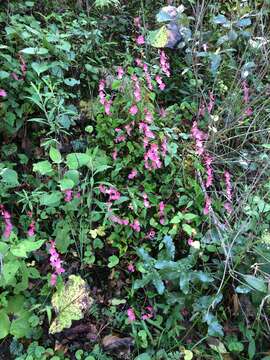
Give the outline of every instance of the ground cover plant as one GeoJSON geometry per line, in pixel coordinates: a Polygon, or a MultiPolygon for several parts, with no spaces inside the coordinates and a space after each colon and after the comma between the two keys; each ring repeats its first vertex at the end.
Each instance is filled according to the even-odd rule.
{"type": "Polygon", "coordinates": [[[269,0],[195,1],[137,1],[97,0],[88,1],[8,1],[0,5],[0,116],[1,161],[0,166],[0,358],[21,360],[48,359],[134,359],[139,360],[186,359],[270,359],[269,315],[270,232],[269,160],[269,0]]]}

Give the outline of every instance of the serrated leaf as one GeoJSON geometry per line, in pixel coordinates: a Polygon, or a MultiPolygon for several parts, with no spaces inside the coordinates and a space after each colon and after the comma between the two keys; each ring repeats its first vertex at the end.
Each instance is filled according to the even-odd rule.
{"type": "Polygon", "coordinates": [[[63,286],[62,288],[55,293],[52,297],[52,305],[56,314],[56,317],[53,321],[49,329],[49,333],[54,334],[62,331],[62,330],[71,326],[73,320],[79,320],[83,318],[85,311],[89,309],[93,302],[93,299],[89,296],[88,287],[86,283],[80,276],[74,275],[70,275],[67,282],[63,286]]]}

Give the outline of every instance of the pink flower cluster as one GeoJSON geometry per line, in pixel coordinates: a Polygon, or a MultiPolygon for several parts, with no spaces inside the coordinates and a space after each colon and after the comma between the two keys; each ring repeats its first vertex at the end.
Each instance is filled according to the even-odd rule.
{"type": "Polygon", "coordinates": [[[158,85],[160,90],[163,91],[165,88],[165,82],[164,84],[160,75],[156,75],[155,79],[158,85]]]}
{"type": "Polygon", "coordinates": [[[161,168],[162,164],[159,156],[159,152],[158,145],[154,143],[153,142],[150,146],[150,147],[144,155],[144,160],[145,168],[151,170],[161,168]]]}
{"type": "Polygon", "coordinates": [[[129,180],[133,179],[137,176],[138,172],[136,169],[132,169],[132,171],[128,174],[128,178],[129,180]]]}
{"type": "Polygon", "coordinates": [[[140,232],[141,228],[140,227],[140,223],[137,219],[132,222],[134,223],[129,223],[129,220],[127,219],[122,219],[119,217],[115,215],[111,215],[109,219],[113,222],[118,224],[121,225],[128,226],[128,225],[136,232],[140,232]]]}
{"type": "Polygon", "coordinates": [[[232,208],[232,191],[231,176],[229,172],[225,170],[224,175],[226,187],[226,190],[227,202],[225,202],[224,207],[229,214],[231,213],[233,209],[232,208]]]}
{"type": "Polygon", "coordinates": [[[107,188],[103,185],[99,185],[99,189],[101,193],[109,195],[109,199],[108,200],[109,202],[118,200],[121,196],[120,192],[116,191],[118,190],[112,187],[108,188],[107,188]]]}
{"type": "Polygon", "coordinates": [[[144,36],[143,35],[139,35],[136,39],[137,46],[138,44],[139,46],[144,44],[145,42],[144,36]]]}
{"type": "Polygon", "coordinates": [[[106,99],[105,88],[106,83],[104,79],[101,79],[99,83],[99,95],[100,103],[105,106],[104,107],[105,112],[107,115],[111,115],[110,109],[111,107],[112,101],[111,99],[109,100],[106,99]]]}
{"type": "Polygon", "coordinates": [[[165,211],[165,205],[163,201],[162,200],[159,204],[159,210],[158,214],[160,222],[160,224],[164,225],[165,219],[165,214],[164,209],[165,211]]]}
{"type": "MultiPolygon", "coordinates": [[[[142,321],[143,320],[146,320],[152,318],[154,315],[153,308],[151,306],[147,306],[145,309],[146,312],[141,316],[142,321]]],[[[130,307],[127,311],[127,314],[129,322],[132,322],[136,320],[136,316],[134,310],[131,308],[130,307]]]]}
{"type": "Polygon", "coordinates": [[[117,76],[120,81],[122,79],[124,74],[124,70],[123,67],[119,66],[117,69],[117,76]]]}
{"type": "Polygon", "coordinates": [[[140,232],[140,225],[139,220],[135,219],[137,220],[132,221],[134,222],[130,224],[130,227],[136,232],[140,232]]]}
{"type": "Polygon", "coordinates": [[[129,110],[129,113],[134,116],[135,115],[136,115],[138,111],[138,107],[136,105],[132,105],[129,110]]]}
{"type": "Polygon", "coordinates": [[[5,227],[3,235],[5,238],[9,238],[11,234],[13,227],[12,223],[11,222],[11,217],[10,213],[6,210],[5,209],[3,205],[0,205],[0,213],[4,221],[5,227]]]}
{"type": "Polygon", "coordinates": [[[141,59],[137,58],[135,60],[136,65],[141,68],[143,69],[145,75],[145,79],[149,90],[152,91],[153,89],[153,87],[150,72],[149,74],[148,66],[145,62],[144,64],[141,59]]]}
{"type": "Polygon", "coordinates": [[[143,193],[142,195],[145,208],[150,208],[151,207],[150,202],[149,203],[148,197],[146,193],[143,193]]]}
{"type": "Polygon", "coordinates": [[[210,197],[209,197],[207,193],[205,197],[205,202],[204,209],[203,211],[204,215],[208,215],[211,208],[212,201],[210,197]]]}
{"type": "Polygon", "coordinates": [[[127,311],[127,315],[130,322],[132,322],[136,320],[136,316],[134,310],[131,308],[130,307],[127,311]]]}
{"type": "Polygon", "coordinates": [[[57,276],[58,275],[65,272],[64,268],[62,266],[62,260],[60,260],[60,257],[55,247],[55,241],[52,241],[51,239],[50,244],[49,252],[50,254],[50,264],[53,269],[54,269],[54,273],[51,276],[51,280],[50,282],[53,287],[56,284],[57,276]]]}
{"type": "Polygon", "coordinates": [[[36,221],[32,220],[29,226],[27,233],[29,237],[31,237],[35,235],[36,228],[35,226],[35,222],[36,221]]]}
{"type": "Polygon", "coordinates": [[[137,76],[136,75],[132,75],[131,78],[132,82],[133,80],[134,86],[134,93],[135,101],[137,102],[141,101],[141,93],[140,84],[137,76]]]}
{"type": "Polygon", "coordinates": [[[162,49],[159,53],[160,53],[160,66],[162,70],[166,75],[168,77],[170,77],[171,73],[170,75],[170,66],[167,55],[165,53],[162,49]]]}
{"type": "Polygon", "coordinates": [[[74,191],[70,189],[66,189],[68,190],[64,190],[64,194],[65,194],[64,200],[65,202],[69,202],[73,200],[73,198],[80,198],[81,196],[80,192],[77,192],[74,197],[74,191]]]}
{"type": "Polygon", "coordinates": [[[192,136],[195,141],[196,148],[196,152],[200,157],[204,152],[204,141],[208,138],[207,134],[202,131],[198,129],[198,126],[196,121],[194,121],[192,127],[191,132],[192,136]]]}

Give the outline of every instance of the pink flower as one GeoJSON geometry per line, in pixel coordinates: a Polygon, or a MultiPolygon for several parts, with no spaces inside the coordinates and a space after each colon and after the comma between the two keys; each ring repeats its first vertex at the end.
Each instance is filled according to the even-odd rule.
{"type": "Polygon", "coordinates": [[[6,97],[7,95],[6,91],[4,89],[0,89],[0,97],[6,97]]]}
{"type": "Polygon", "coordinates": [[[99,83],[99,91],[104,91],[106,83],[104,79],[101,79],[99,83]]]}
{"type": "Polygon", "coordinates": [[[9,238],[11,234],[13,227],[12,223],[11,222],[11,216],[9,212],[5,210],[4,206],[2,205],[0,205],[0,214],[2,215],[5,225],[4,234],[2,235],[6,238],[9,238]]]}
{"type": "Polygon", "coordinates": [[[152,318],[153,316],[153,308],[151,306],[147,306],[145,309],[147,312],[146,313],[142,315],[142,320],[146,320],[152,318]]]}
{"type": "Polygon", "coordinates": [[[112,100],[105,100],[104,104],[104,108],[105,112],[107,115],[111,115],[110,109],[112,104],[112,100]]]}
{"type": "Polygon", "coordinates": [[[155,137],[154,133],[152,132],[147,124],[143,122],[140,122],[139,125],[139,129],[142,133],[143,131],[145,136],[146,137],[150,139],[154,139],[155,137]]]}
{"type": "Polygon", "coordinates": [[[65,195],[64,201],[66,202],[70,202],[72,200],[73,192],[73,191],[69,189],[70,190],[66,190],[64,191],[65,195]]]}
{"type": "Polygon", "coordinates": [[[150,229],[145,237],[146,239],[150,239],[150,240],[154,238],[155,236],[155,232],[152,228],[151,231],[150,229]]]}
{"type": "Polygon", "coordinates": [[[138,172],[136,169],[132,169],[132,170],[128,176],[128,180],[129,178],[130,180],[136,177],[138,173],[138,172]]]}
{"type": "Polygon", "coordinates": [[[121,195],[115,188],[110,187],[107,191],[106,189],[106,194],[110,195],[109,196],[109,201],[114,201],[119,199],[121,195]]]}
{"type": "Polygon", "coordinates": [[[131,228],[136,232],[140,232],[140,224],[138,220],[133,220],[135,221],[131,224],[130,225],[131,228]]]}
{"type": "Polygon", "coordinates": [[[163,225],[165,221],[165,215],[164,211],[165,209],[165,205],[163,201],[162,200],[159,204],[159,210],[158,215],[160,220],[160,224],[162,224],[163,225]]]}
{"type": "Polygon", "coordinates": [[[194,239],[190,238],[188,240],[188,245],[192,246],[194,241],[192,240],[194,239]]]}
{"type": "Polygon", "coordinates": [[[148,197],[146,193],[143,193],[142,195],[143,197],[144,205],[146,208],[150,208],[151,207],[149,202],[148,197]]]}
{"type": "Polygon", "coordinates": [[[144,160],[145,168],[150,170],[152,169],[156,169],[161,168],[161,163],[158,151],[158,145],[156,144],[151,144],[150,148],[144,155],[144,160]],[[148,162],[152,161],[151,162],[151,163],[148,162]]]}
{"type": "Polygon", "coordinates": [[[136,75],[132,75],[131,78],[134,83],[134,95],[136,102],[139,102],[141,99],[141,93],[140,84],[136,75]]]}
{"type": "Polygon", "coordinates": [[[134,116],[135,115],[137,114],[138,110],[137,106],[136,105],[132,105],[129,110],[129,113],[134,116]]]}
{"type": "Polygon", "coordinates": [[[211,186],[213,181],[213,170],[211,166],[213,160],[212,157],[210,157],[207,153],[205,156],[205,162],[207,173],[207,178],[205,186],[207,188],[211,186]]]}
{"type": "Polygon", "coordinates": [[[136,57],[135,62],[138,67],[143,67],[143,63],[141,59],[137,58],[136,57]]]}
{"type": "Polygon", "coordinates": [[[106,187],[104,185],[100,184],[99,187],[99,191],[104,194],[106,193],[106,187]]]}
{"type": "Polygon", "coordinates": [[[164,84],[160,75],[156,75],[155,79],[159,86],[160,90],[164,90],[165,88],[165,84],[164,84]]]}
{"type": "Polygon", "coordinates": [[[233,210],[232,205],[230,202],[225,202],[224,205],[224,207],[228,214],[231,214],[233,210]]]}
{"type": "Polygon", "coordinates": [[[33,219],[31,223],[30,222],[29,228],[27,232],[28,236],[31,237],[35,235],[35,229],[36,231],[35,227],[35,223],[33,219]]]}
{"type": "Polygon", "coordinates": [[[112,154],[112,157],[114,161],[116,161],[118,153],[117,149],[115,148],[112,154]]]}
{"type": "Polygon", "coordinates": [[[122,135],[118,135],[115,139],[115,142],[118,143],[122,142],[126,140],[126,137],[123,133],[122,135]]]}
{"type": "Polygon", "coordinates": [[[208,215],[211,208],[211,202],[212,204],[211,198],[207,195],[206,195],[205,200],[205,204],[204,209],[203,211],[204,215],[208,215]]]}
{"type": "Polygon", "coordinates": [[[252,116],[253,112],[252,108],[250,107],[246,109],[245,114],[248,116],[252,116]]]}
{"type": "Polygon", "coordinates": [[[135,17],[134,20],[134,25],[139,28],[141,27],[141,19],[138,15],[138,17],[135,17]]]}
{"type": "Polygon", "coordinates": [[[170,65],[168,59],[168,58],[163,50],[161,50],[160,53],[160,64],[162,71],[167,75],[165,76],[170,77],[170,65]]]}
{"type": "Polygon", "coordinates": [[[135,269],[133,264],[131,263],[130,263],[127,268],[128,268],[128,271],[132,273],[135,272],[135,269]]]}
{"type": "Polygon", "coordinates": [[[136,317],[133,309],[131,308],[130,307],[127,311],[128,318],[130,322],[132,322],[136,320],[136,317]]]}
{"type": "Polygon", "coordinates": [[[145,109],[144,108],[145,116],[145,121],[149,124],[151,124],[153,121],[153,115],[149,110],[145,109]]]}
{"type": "Polygon", "coordinates": [[[167,114],[165,109],[162,107],[161,109],[160,107],[159,114],[161,118],[165,118],[167,114]]]}
{"type": "Polygon", "coordinates": [[[165,157],[167,153],[168,148],[167,145],[167,139],[165,136],[164,138],[161,145],[161,149],[162,149],[161,153],[163,157],[165,157]]]}
{"type": "Polygon", "coordinates": [[[133,120],[132,122],[124,126],[126,131],[129,137],[130,135],[131,137],[131,133],[135,124],[135,123],[133,120]]]}
{"type": "Polygon", "coordinates": [[[208,137],[207,134],[198,129],[196,120],[195,122],[194,120],[191,131],[192,136],[195,141],[196,145],[196,152],[198,155],[202,155],[204,152],[204,150],[203,141],[207,140],[208,137]]]}
{"type": "Polygon", "coordinates": [[[215,98],[212,92],[210,92],[209,95],[210,100],[208,105],[207,108],[209,114],[210,114],[214,106],[215,102],[215,98]]]}
{"type": "Polygon", "coordinates": [[[145,42],[144,36],[143,35],[139,35],[136,39],[137,46],[138,45],[143,45],[145,42]]]}
{"type": "Polygon", "coordinates": [[[14,72],[12,72],[11,75],[14,80],[19,81],[19,79],[18,75],[14,72]]]}
{"type": "Polygon", "coordinates": [[[119,66],[117,69],[117,75],[118,79],[122,79],[123,78],[124,72],[123,67],[119,66]]]}
{"type": "Polygon", "coordinates": [[[51,266],[54,270],[54,272],[51,277],[51,284],[53,287],[56,283],[56,281],[57,275],[61,275],[60,274],[65,272],[64,268],[62,266],[62,261],[55,247],[55,241],[52,241],[51,239],[50,244],[49,252],[50,254],[50,264],[51,266]]]}
{"type": "Polygon", "coordinates": [[[127,219],[122,219],[119,217],[115,215],[112,215],[110,218],[111,221],[120,225],[125,225],[126,227],[129,223],[129,220],[127,219]]]}

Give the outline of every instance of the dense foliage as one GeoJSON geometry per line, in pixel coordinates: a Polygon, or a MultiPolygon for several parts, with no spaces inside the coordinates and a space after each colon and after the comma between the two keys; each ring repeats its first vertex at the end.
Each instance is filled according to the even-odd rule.
{"type": "Polygon", "coordinates": [[[39,359],[134,359],[139,360],[186,359],[270,359],[269,342],[270,210],[269,181],[269,112],[269,0],[206,1],[186,0],[182,2],[101,0],[91,1],[38,1],[8,1],[0,5],[0,116],[1,161],[0,166],[0,359],[34,360],[39,359]]]}

